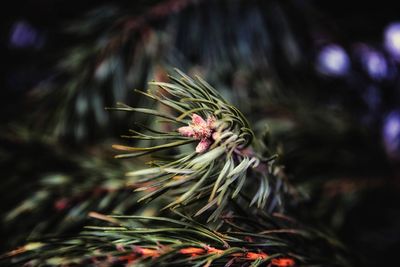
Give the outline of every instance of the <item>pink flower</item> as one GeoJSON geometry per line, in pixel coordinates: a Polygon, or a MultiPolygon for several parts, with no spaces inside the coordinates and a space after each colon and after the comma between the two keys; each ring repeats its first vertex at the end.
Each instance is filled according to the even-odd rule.
{"type": "Polygon", "coordinates": [[[213,142],[212,138],[215,128],[215,119],[213,116],[209,116],[206,121],[200,116],[196,114],[192,114],[192,123],[189,124],[189,126],[180,127],[178,130],[181,135],[189,137],[193,137],[195,139],[200,141],[196,148],[196,153],[202,153],[206,151],[213,142]]]}

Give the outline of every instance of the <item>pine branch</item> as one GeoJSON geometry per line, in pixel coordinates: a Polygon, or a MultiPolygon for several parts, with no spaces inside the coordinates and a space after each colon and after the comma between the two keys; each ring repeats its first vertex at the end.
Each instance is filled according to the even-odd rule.
{"type": "MultiPolygon", "coordinates": [[[[271,190],[268,188],[279,179],[275,174],[279,169],[273,165],[273,158],[267,160],[260,156],[266,151],[256,152],[254,146],[255,136],[243,114],[233,106],[226,102],[218,92],[201,78],[192,79],[185,74],[177,70],[179,77],[170,77],[173,83],[155,82],[149,83],[159,87],[158,91],[139,92],[143,95],[169,108],[169,113],[146,108],[136,108],[120,103],[114,110],[129,112],[139,112],[151,116],[164,118],[168,124],[163,126],[164,130],[152,130],[144,128],[142,133],[132,130],[134,135],[124,137],[141,140],[164,140],[169,142],[149,147],[133,147],[122,145],[113,145],[115,149],[129,153],[117,155],[116,158],[123,158],[136,157],[151,154],[157,156],[158,152],[167,150],[171,153],[179,153],[178,159],[167,159],[149,162],[153,167],[127,173],[127,177],[137,177],[140,183],[146,183],[146,187],[141,187],[136,191],[147,191],[151,188],[151,192],[144,195],[140,200],[152,200],[166,192],[176,198],[165,208],[172,207],[177,208],[199,199],[208,198],[206,204],[198,210],[196,216],[213,207],[215,210],[208,220],[216,220],[230,200],[237,197],[243,188],[255,192],[249,205],[257,204],[259,208],[265,207],[271,190]],[[195,142],[199,142],[194,150],[186,145],[195,142]],[[255,181],[259,182],[258,186],[255,181]]],[[[273,193],[280,195],[278,191],[273,193]]]]}
{"type": "MultiPolygon", "coordinates": [[[[178,213],[178,219],[159,217],[129,216],[108,216],[92,212],[92,216],[111,224],[111,226],[91,226],[78,237],[65,240],[53,240],[31,243],[8,253],[2,256],[3,260],[12,257],[15,264],[27,263],[31,266],[53,265],[67,265],[71,264],[113,266],[121,264],[131,266],[252,266],[261,266],[265,265],[277,267],[302,266],[319,266],[314,264],[324,264],[320,266],[342,266],[340,254],[328,255],[321,245],[321,238],[304,230],[292,229],[281,229],[291,221],[274,217],[277,230],[260,231],[264,226],[255,224],[252,232],[236,231],[233,223],[252,219],[230,217],[225,231],[216,231],[198,223],[191,218],[178,213]],[[317,248],[318,254],[308,255],[310,246],[317,248]],[[320,241],[320,248],[312,245],[320,241]],[[332,258],[323,257],[336,257],[336,262],[332,262],[332,258]]],[[[247,225],[252,224],[248,221],[247,225]]]]}
{"type": "Polygon", "coordinates": [[[149,116],[162,118],[156,129],[141,125],[142,130],[132,130],[129,139],[150,142],[151,146],[140,146],[114,145],[115,149],[126,152],[116,157],[134,158],[148,154],[153,157],[149,168],[127,173],[133,179],[130,185],[145,193],[141,200],[152,200],[162,195],[175,198],[164,208],[172,207],[174,212],[167,217],[157,217],[105,215],[91,212],[91,216],[106,222],[107,226],[92,226],[76,237],[50,240],[38,240],[3,255],[3,262],[19,264],[27,263],[33,266],[51,265],[133,265],[156,266],[160,265],[205,266],[258,266],[262,264],[279,267],[287,266],[347,266],[343,249],[337,241],[315,230],[306,228],[285,215],[274,213],[277,206],[282,205],[285,199],[282,193],[287,190],[284,173],[280,167],[274,165],[275,156],[269,154],[267,149],[259,143],[243,114],[228,102],[212,87],[200,78],[192,79],[178,70],[179,78],[171,77],[173,83],[153,82],[159,91],[141,92],[147,97],[168,108],[164,112],[151,108],[136,108],[123,104],[111,109],[126,112],[138,112],[149,116]],[[208,217],[206,224],[192,218],[202,214],[208,217]],[[178,208],[189,212],[187,216],[176,212],[178,208]],[[257,203],[258,209],[246,208],[257,203]],[[193,142],[199,142],[194,149],[193,142]],[[268,206],[268,213],[262,210],[268,206]]]}
{"type": "Polygon", "coordinates": [[[135,188],[130,181],[125,179],[124,172],[137,166],[137,163],[131,163],[114,160],[110,161],[110,150],[100,146],[90,151],[82,149],[79,153],[75,153],[58,144],[45,143],[38,140],[32,135],[23,136],[23,129],[3,128],[4,132],[0,138],[0,165],[4,179],[0,180],[0,193],[2,197],[0,219],[1,227],[0,232],[4,239],[0,246],[0,251],[3,252],[28,241],[47,235],[70,235],[79,233],[82,227],[89,222],[87,216],[90,211],[94,210],[105,213],[120,214],[128,213],[157,215],[160,208],[166,202],[155,202],[148,206],[139,205],[137,201],[139,197],[139,193],[131,193],[135,188]],[[10,136],[4,138],[5,133],[10,136]]]}

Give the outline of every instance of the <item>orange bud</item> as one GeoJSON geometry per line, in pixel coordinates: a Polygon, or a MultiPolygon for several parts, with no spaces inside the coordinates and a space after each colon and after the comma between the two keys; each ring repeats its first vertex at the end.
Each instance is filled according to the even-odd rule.
{"type": "Polygon", "coordinates": [[[255,260],[260,258],[263,259],[265,259],[269,256],[266,254],[261,252],[261,253],[248,252],[247,254],[246,252],[246,258],[250,260],[255,260]]]}
{"type": "Polygon", "coordinates": [[[272,262],[272,265],[280,267],[289,267],[294,266],[295,263],[293,259],[287,258],[281,258],[279,259],[272,259],[271,264],[272,262]]]}
{"type": "Polygon", "coordinates": [[[186,248],[180,249],[180,253],[183,254],[201,254],[205,253],[205,250],[202,248],[193,247],[190,247],[186,248]]]}
{"type": "Polygon", "coordinates": [[[131,263],[138,259],[138,257],[137,256],[133,254],[129,254],[129,255],[120,256],[119,255],[118,260],[123,261],[128,261],[126,262],[131,263]]]}
{"type": "Polygon", "coordinates": [[[159,251],[155,249],[151,249],[147,248],[136,247],[136,252],[141,254],[142,256],[147,257],[159,257],[160,255],[159,251]]]}

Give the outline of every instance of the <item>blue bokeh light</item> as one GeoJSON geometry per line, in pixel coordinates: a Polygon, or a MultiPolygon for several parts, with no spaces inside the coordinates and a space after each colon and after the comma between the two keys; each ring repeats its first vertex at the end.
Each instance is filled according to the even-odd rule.
{"type": "Polygon", "coordinates": [[[382,52],[369,46],[365,44],[360,44],[356,46],[356,54],[359,59],[363,69],[372,79],[376,80],[380,80],[385,79],[389,77],[391,73],[390,65],[382,52]]]}
{"type": "Polygon", "coordinates": [[[393,111],[387,115],[384,121],[383,130],[383,134],[382,132],[384,146],[386,151],[389,156],[389,157],[393,158],[400,159],[400,111],[393,111]]]}
{"type": "Polygon", "coordinates": [[[44,39],[37,29],[32,26],[32,25],[25,21],[19,21],[15,22],[11,28],[10,33],[9,43],[11,47],[16,48],[38,48],[42,47],[44,43],[44,39]]]}
{"type": "Polygon", "coordinates": [[[400,22],[396,22],[387,26],[384,33],[384,43],[385,47],[390,54],[393,58],[395,60],[400,61],[400,22]]]}
{"type": "Polygon", "coordinates": [[[348,55],[344,49],[340,46],[335,44],[331,44],[322,48],[319,52],[317,60],[317,70],[322,73],[331,76],[342,76],[348,73],[350,66],[350,60],[348,55]]]}

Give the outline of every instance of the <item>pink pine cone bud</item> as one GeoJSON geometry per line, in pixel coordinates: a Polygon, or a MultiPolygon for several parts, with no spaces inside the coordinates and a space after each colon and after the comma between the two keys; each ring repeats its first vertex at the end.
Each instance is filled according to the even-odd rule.
{"type": "Polygon", "coordinates": [[[197,140],[201,140],[196,148],[196,153],[201,153],[207,150],[213,141],[213,132],[214,134],[216,120],[214,116],[208,116],[207,121],[206,121],[200,116],[196,114],[192,114],[192,123],[189,123],[189,126],[179,127],[178,131],[182,136],[191,137],[197,140]]]}
{"type": "Polygon", "coordinates": [[[215,128],[216,118],[213,116],[209,116],[207,119],[207,126],[212,129],[215,129],[216,127],[215,128]]]}
{"type": "Polygon", "coordinates": [[[202,153],[208,150],[208,149],[212,142],[208,139],[202,139],[198,144],[196,148],[196,152],[198,153],[202,153]]]}
{"type": "Polygon", "coordinates": [[[196,114],[193,114],[192,117],[192,123],[197,126],[207,126],[206,121],[204,121],[204,119],[200,116],[196,114]]]}
{"type": "Polygon", "coordinates": [[[193,137],[195,133],[194,132],[193,128],[190,126],[183,126],[185,127],[180,127],[178,130],[179,133],[184,136],[189,137],[193,137]]]}
{"type": "Polygon", "coordinates": [[[219,132],[214,132],[212,135],[213,140],[217,140],[221,135],[219,132]]]}

